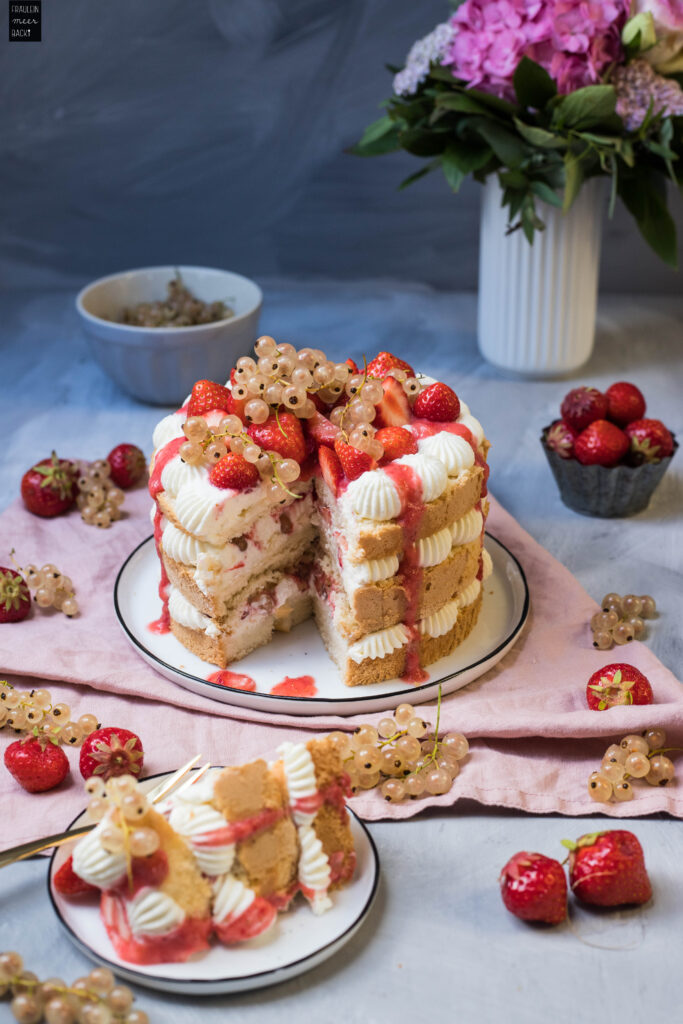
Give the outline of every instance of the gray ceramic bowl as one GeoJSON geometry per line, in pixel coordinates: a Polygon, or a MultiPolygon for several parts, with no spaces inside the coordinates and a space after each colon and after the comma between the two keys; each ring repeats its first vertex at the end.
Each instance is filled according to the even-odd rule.
{"type": "Polygon", "coordinates": [[[84,327],[93,356],[122,389],[141,401],[160,405],[180,404],[196,380],[204,378],[224,382],[237,358],[248,353],[256,338],[262,303],[262,291],[252,280],[229,271],[191,266],[164,266],[128,271],[98,279],[81,290],[76,299],[76,306],[84,327]],[[207,324],[176,328],[138,327],[112,322],[125,308],[166,297],[168,283],[177,273],[194,295],[205,302],[224,301],[235,311],[234,317],[207,324]]]}

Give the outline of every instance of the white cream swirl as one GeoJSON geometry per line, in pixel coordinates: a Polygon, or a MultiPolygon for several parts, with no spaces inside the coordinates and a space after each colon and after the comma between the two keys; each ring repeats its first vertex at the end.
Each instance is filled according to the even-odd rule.
{"type": "Polygon", "coordinates": [[[185,417],[176,413],[173,413],[160,420],[154,429],[152,439],[154,449],[157,450],[165,445],[173,439],[183,436],[182,426],[185,420],[185,417]]]}
{"type": "MultiPolygon", "coordinates": [[[[318,790],[314,763],[310,753],[304,743],[297,743],[285,742],[277,750],[281,754],[290,803],[293,804],[297,801],[315,796],[318,790]]],[[[299,826],[311,825],[316,816],[317,811],[305,812],[294,808],[292,815],[294,822],[299,826]]]]}
{"type": "Polygon", "coordinates": [[[468,405],[461,399],[459,399],[460,403],[460,411],[458,419],[458,422],[460,422],[463,416],[470,414],[470,409],[468,405]]]}
{"type": "Polygon", "coordinates": [[[423,502],[431,502],[440,496],[446,488],[448,476],[445,466],[438,458],[418,452],[418,454],[407,455],[395,460],[394,465],[401,465],[411,467],[419,478],[421,483],[422,498],[423,502]]]}
{"type": "Polygon", "coordinates": [[[485,547],[482,551],[482,557],[483,579],[485,580],[489,578],[493,571],[493,565],[491,556],[485,547]]]}
{"type": "Polygon", "coordinates": [[[235,843],[208,846],[200,844],[198,840],[210,833],[226,827],[226,819],[208,803],[193,800],[192,786],[186,793],[181,793],[174,799],[168,822],[174,830],[188,839],[198,866],[203,873],[210,876],[220,876],[230,871],[234,861],[235,843]]]}
{"type": "Polygon", "coordinates": [[[314,914],[321,914],[333,905],[327,894],[331,879],[331,872],[328,858],[324,852],[322,844],[314,829],[309,826],[302,826],[298,831],[301,848],[298,870],[299,882],[306,888],[313,891],[312,897],[308,897],[314,914]]]}
{"type": "Polygon", "coordinates": [[[353,512],[362,517],[375,521],[383,522],[396,518],[401,512],[401,501],[397,489],[389,477],[380,470],[372,470],[364,473],[349,484],[345,496],[349,501],[353,512]]]}
{"type": "Polygon", "coordinates": [[[213,620],[199,611],[185,599],[178,589],[171,585],[168,600],[168,608],[171,618],[181,625],[191,629],[201,631],[212,637],[220,636],[220,629],[213,620]]]}
{"type": "Polygon", "coordinates": [[[450,529],[453,545],[458,546],[470,543],[477,539],[481,535],[481,531],[483,526],[483,517],[481,512],[477,509],[470,509],[466,514],[459,519],[450,524],[450,529]]]}
{"type": "Polygon", "coordinates": [[[162,548],[171,558],[180,563],[187,565],[196,566],[200,555],[207,550],[209,546],[199,541],[194,537],[164,520],[162,527],[162,548]]]}
{"type": "Polygon", "coordinates": [[[164,467],[161,474],[161,487],[171,497],[176,497],[184,487],[203,480],[206,475],[206,469],[202,466],[192,466],[182,460],[179,456],[174,456],[164,467]]]}
{"type": "Polygon", "coordinates": [[[406,627],[402,624],[398,624],[373,633],[368,634],[348,647],[348,656],[358,664],[367,659],[383,658],[408,643],[409,633],[406,627]]]}
{"type": "Polygon", "coordinates": [[[457,621],[459,608],[457,598],[448,602],[435,612],[421,620],[418,625],[420,633],[434,638],[439,637],[447,633],[453,628],[457,621]]]}
{"type": "Polygon", "coordinates": [[[457,477],[463,472],[469,469],[474,465],[475,459],[471,444],[462,436],[445,431],[441,431],[418,442],[418,446],[420,453],[439,459],[445,467],[449,477],[457,477]]]}
{"type": "Polygon", "coordinates": [[[248,910],[255,898],[255,893],[232,875],[228,874],[223,878],[217,879],[214,886],[214,895],[212,917],[216,924],[226,923],[231,920],[235,920],[248,910]]]}
{"type": "Polygon", "coordinates": [[[456,599],[460,608],[466,607],[474,602],[478,597],[481,590],[481,583],[478,579],[474,579],[462,592],[456,599]]]}
{"type": "Polygon", "coordinates": [[[144,888],[137,893],[135,897],[126,904],[127,917],[132,932],[136,935],[148,935],[157,936],[166,934],[173,931],[183,923],[186,917],[185,913],[178,903],[165,893],[158,889],[152,888],[144,888]]]}
{"type": "Polygon", "coordinates": [[[470,430],[478,445],[481,445],[484,440],[485,436],[483,428],[478,419],[477,419],[469,413],[463,416],[460,416],[458,422],[470,430]]]}
{"type": "Polygon", "coordinates": [[[78,842],[74,849],[73,856],[73,869],[75,874],[84,881],[101,889],[107,889],[112,887],[126,875],[127,863],[125,852],[112,853],[104,849],[101,840],[101,834],[107,820],[106,817],[95,829],[78,842]]]}
{"type": "Polygon", "coordinates": [[[441,563],[447,558],[450,552],[452,544],[451,531],[449,527],[444,528],[429,536],[417,541],[417,551],[419,563],[421,567],[430,567],[441,563]]]}
{"type": "Polygon", "coordinates": [[[221,501],[228,497],[231,492],[226,491],[220,492],[206,481],[198,480],[181,488],[175,500],[174,510],[176,518],[180,524],[187,532],[201,537],[207,525],[214,516],[216,507],[221,501]]]}
{"type": "Polygon", "coordinates": [[[365,561],[357,564],[349,563],[344,563],[343,576],[345,585],[347,590],[355,590],[367,584],[379,582],[392,577],[397,573],[399,566],[399,559],[396,554],[378,559],[365,561]]]}

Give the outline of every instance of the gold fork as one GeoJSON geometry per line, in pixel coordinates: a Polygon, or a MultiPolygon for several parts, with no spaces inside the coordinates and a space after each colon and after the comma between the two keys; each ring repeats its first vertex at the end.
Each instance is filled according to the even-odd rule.
{"type": "MultiPolygon", "coordinates": [[[[16,846],[0,852],[0,868],[50,848],[60,846],[93,830],[95,823],[79,827],[16,846]]],[[[151,803],[157,803],[166,797],[192,770],[202,756],[198,754],[179,769],[168,779],[160,783],[145,795],[151,803]]],[[[202,777],[211,766],[209,762],[199,769],[193,775],[178,792],[182,791],[186,786],[192,785],[202,777]]]]}

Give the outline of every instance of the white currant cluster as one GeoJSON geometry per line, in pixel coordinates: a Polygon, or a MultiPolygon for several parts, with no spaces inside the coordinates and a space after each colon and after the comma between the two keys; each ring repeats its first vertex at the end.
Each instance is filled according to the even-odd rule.
{"type": "Polygon", "coordinates": [[[600,769],[591,773],[588,783],[589,794],[595,802],[607,803],[614,799],[620,802],[632,800],[635,794],[630,779],[643,779],[652,786],[665,786],[674,778],[675,768],[672,760],[664,752],[674,748],[666,748],[666,734],[661,728],[648,729],[642,734],[627,734],[619,743],[611,744],[605,752],[600,769]]]}
{"type": "Polygon", "coordinates": [[[591,620],[591,628],[593,632],[593,647],[602,650],[610,649],[614,644],[622,645],[643,637],[645,630],[645,624],[643,620],[654,617],[656,613],[656,603],[653,597],[649,595],[640,596],[629,594],[624,596],[611,592],[604,597],[601,603],[602,610],[594,615],[591,620]]]}
{"type": "Polygon", "coordinates": [[[88,464],[82,471],[77,480],[78,492],[77,505],[81,512],[81,517],[85,523],[107,529],[113,521],[121,518],[121,506],[125,499],[124,491],[113,484],[110,478],[111,468],[107,460],[100,459],[88,464]]]}
{"type": "Polygon", "coordinates": [[[131,857],[147,857],[159,849],[159,835],[153,828],[135,826],[149,810],[149,805],[134,776],[126,774],[113,777],[106,781],[96,776],[89,777],[85,785],[86,791],[90,796],[88,811],[92,820],[99,821],[111,811],[110,818],[100,834],[101,843],[105,850],[112,853],[125,852],[130,866],[131,857]]]}
{"type": "Polygon", "coordinates": [[[45,609],[52,607],[62,612],[69,618],[76,616],[80,610],[74,595],[74,587],[71,579],[65,575],[52,563],[48,563],[39,568],[32,563],[19,570],[24,577],[30,590],[35,591],[34,600],[39,607],[45,609]]]}
{"type": "Polygon", "coordinates": [[[88,713],[82,715],[75,721],[70,720],[71,710],[68,704],[62,702],[52,703],[52,694],[46,689],[18,690],[5,680],[0,680],[0,728],[5,727],[39,737],[43,737],[51,742],[77,747],[81,745],[84,739],[98,728],[99,724],[96,715],[88,713]]]}

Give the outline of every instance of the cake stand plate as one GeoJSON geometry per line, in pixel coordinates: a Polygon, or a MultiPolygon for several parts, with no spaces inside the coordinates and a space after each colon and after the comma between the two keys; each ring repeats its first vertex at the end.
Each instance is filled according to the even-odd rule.
{"type": "MultiPolygon", "coordinates": [[[[69,856],[71,844],[57,848],[52,856],[47,882],[50,899],[58,919],[72,941],[88,958],[113,970],[122,981],[163,991],[194,996],[237,993],[266,987],[291,979],[315,967],[336,954],[356,933],[371,910],[379,880],[379,859],[375,845],[366,827],[349,809],[350,822],[357,858],[356,872],[349,885],[332,894],[333,907],[321,916],[314,915],[303,899],[298,897],[289,910],[279,915],[273,927],[264,935],[240,945],[227,947],[217,943],[206,953],[198,954],[185,963],[176,964],[168,963],[146,966],[134,965],[118,959],[101,921],[98,900],[68,900],[55,891],[52,880],[55,873],[69,856]]],[[[151,788],[169,774],[144,778],[140,787],[151,788]]],[[[75,819],[69,827],[76,827],[86,822],[85,812],[75,819]]]]}
{"type": "Polygon", "coordinates": [[[436,698],[439,684],[444,695],[469,684],[497,663],[514,644],[524,625],[529,611],[529,594],[525,575],[516,557],[500,542],[488,533],[484,542],[493,562],[493,573],[484,583],[484,598],[479,620],[471,634],[453,653],[428,667],[428,680],[418,685],[398,679],[347,688],[324,646],[312,619],[285,633],[275,633],[272,642],[230,666],[231,672],[246,676],[253,690],[236,689],[229,685],[231,678],[227,672],[223,683],[208,679],[217,670],[188,651],[171,633],[160,635],[149,630],[149,624],[161,615],[161,603],[158,595],[159,563],[151,536],[134,550],[121,568],[115,585],[114,600],[119,623],[140,655],[158,672],[188,690],[231,705],[269,713],[299,716],[364,714],[392,709],[402,702],[420,703],[436,698]],[[304,680],[300,688],[309,696],[290,696],[270,692],[287,678],[304,680]]]}

